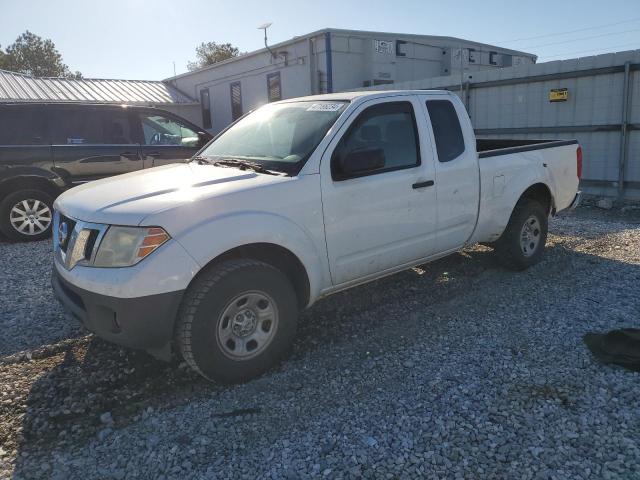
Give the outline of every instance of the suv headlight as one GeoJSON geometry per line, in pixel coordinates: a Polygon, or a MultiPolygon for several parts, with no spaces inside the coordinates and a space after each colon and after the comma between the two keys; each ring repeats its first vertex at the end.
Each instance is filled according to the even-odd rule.
{"type": "Polygon", "coordinates": [[[134,227],[110,226],[101,241],[93,263],[94,267],[123,267],[135,265],[167,241],[170,239],[169,235],[161,227],[134,227]]]}

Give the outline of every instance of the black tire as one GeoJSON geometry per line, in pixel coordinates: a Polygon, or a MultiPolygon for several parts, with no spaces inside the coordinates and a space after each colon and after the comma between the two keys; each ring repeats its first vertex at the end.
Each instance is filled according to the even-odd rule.
{"type": "Polygon", "coordinates": [[[495,252],[500,263],[507,268],[518,271],[523,270],[539,262],[543,254],[546,242],[548,230],[548,215],[543,206],[535,200],[524,198],[519,201],[513,211],[508,224],[502,235],[495,243],[495,252]],[[532,236],[530,241],[523,240],[522,236],[525,223],[533,225],[530,232],[532,236]],[[537,223],[531,221],[535,219],[537,223]]]}
{"type": "MultiPolygon", "coordinates": [[[[298,305],[294,288],[284,273],[268,264],[251,259],[228,260],[203,272],[189,287],[182,301],[177,318],[175,339],[178,349],[189,366],[207,379],[224,383],[241,382],[258,376],[273,366],[292,345],[297,329],[298,305]],[[251,358],[229,358],[229,346],[221,346],[220,329],[229,324],[229,316],[222,317],[234,305],[232,301],[246,294],[261,293],[272,299],[277,317],[269,341],[251,358]]],[[[244,343],[244,339],[233,335],[234,341],[239,339],[244,343]]],[[[231,330],[237,325],[232,321],[231,330]]],[[[258,323],[253,330],[260,328],[258,323]]]]}
{"type": "MultiPolygon", "coordinates": [[[[0,231],[9,239],[13,241],[32,241],[41,240],[47,238],[51,235],[53,215],[53,206],[54,198],[43,190],[28,189],[13,192],[7,195],[0,203],[0,231]],[[15,206],[19,206],[24,200],[29,205],[36,205],[35,201],[40,202],[48,207],[47,223],[44,215],[36,217],[38,223],[29,225],[28,223],[22,232],[17,229],[23,225],[14,226],[11,220],[16,221],[18,214],[13,210],[15,206]],[[46,229],[42,230],[37,226],[46,224],[46,229]],[[30,233],[30,228],[33,228],[33,233],[30,233]]],[[[44,207],[39,207],[39,211],[43,211],[44,207]]]]}

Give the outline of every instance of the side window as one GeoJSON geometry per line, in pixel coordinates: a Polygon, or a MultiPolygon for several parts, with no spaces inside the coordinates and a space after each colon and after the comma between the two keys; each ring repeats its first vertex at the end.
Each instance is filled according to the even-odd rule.
{"type": "Polygon", "coordinates": [[[376,155],[383,154],[384,165],[369,174],[414,167],[420,165],[420,155],[417,128],[412,104],[408,102],[394,102],[375,105],[364,110],[353,123],[338,144],[332,156],[332,178],[341,180],[345,178],[345,174],[339,169],[346,157],[355,153],[376,155]]]}
{"type": "Polygon", "coordinates": [[[280,72],[275,72],[267,75],[267,79],[268,101],[271,102],[278,101],[282,99],[282,94],[281,83],[280,72]]]}
{"type": "Polygon", "coordinates": [[[51,113],[52,125],[52,143],[58,145],[74,145],[103,144],[107,143],[103,123],[103,115],[96,109],[79,107],[81,108],[67,108],[53,109],[51,113]]]}
{"type": "Polygon", "coordinates": [[[210,96],[209,89],[205,88],[200,91],[200,99],[202,114],[203,128],[208,129],[212,128],[211,111],[210,96]]]}
{"type": "Polygon", "coordinates": [[[144,141],[144,145],[165,145],[189,147],[196,147],[199,141],[197,132],[175,120],[161,115],[153,114],[141,114],[141,119],[144,141]]]}
{"type": "Polygon", "coordinates": [[[428,100],[426,104],[430,118],[435,140],[439,162],[448,162],[455,159],[463,153],[465,149],[463,134],[455,108],[451,102],[447,100],[428,100]]]}
{"type": "Polygon", "coordinates": [[[128,112],[116,110],[104,110],[103,115],[104,143],[109,144],[130,144],[137,143],[132,140],[132,135],[128,112]]]}
{"type": "Polygon", "coordinates": [[[12,107],[0,109],[0,145],[43,145],[48,143],[45,138],[45,117],[42,110],[28,106],[24,107],[12,107]]]}
{"type": "Polygon", "coordinates": [[[232,120],[234,121],[241,117],[243,113],[242,107],[241,82],[234,82],[230,84],[230,94],[231,102],[232,120]]]}

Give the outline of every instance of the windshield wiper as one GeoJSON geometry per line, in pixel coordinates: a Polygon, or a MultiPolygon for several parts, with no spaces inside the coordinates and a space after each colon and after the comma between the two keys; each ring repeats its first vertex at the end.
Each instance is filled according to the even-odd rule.
{"type": "Polygon", "coordinates": [[[211,158],[203,156],[194,156],[188,161],[191,162],[196,162],[199,164],[213,164],[215,163],[211,158]]]}
{"type": "Polygon", "coordinates": [[[252,162],[247,160],[242,160],[234,158],[224,158],[224,159],[213,161],[209,161],[210,164],[216,165],[232,167],[236,167],[242,170],[250,169],[258,173],[261,173],[273,175],[279,175],[279,173],[266,169],[264,166],[256,162],[252,162]]]}

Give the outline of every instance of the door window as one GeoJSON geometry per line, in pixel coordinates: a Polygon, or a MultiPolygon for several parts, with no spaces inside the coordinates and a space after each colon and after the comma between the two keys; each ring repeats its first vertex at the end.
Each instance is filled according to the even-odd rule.
{"type": "Polygon", "coordinates": [[[232,120],[234,121],[241,117],[243,113],[242,110],[241,82],[234,82],[230,84],[231,109],[232,111],[232,120]]]}
{"type": "Polygon", "coordinates": [[[343,157],[357,151],[381,149],[384,153],[384,166],[371,173],[380,173],[399,169],[410,168],[420,165],[420,157],[417,128],[412,103],[406,102],[392,102],[375,105],[364,110],[354,122],[339,143],[334,152],[332,160],[332,175],[334,179],[339,178],[344,180],[344,174],[338,171],[339,157],[343,157]]]}
{"type": "Polygon", "coordinates": [[[124,111],[114,110],[106,110],[103,112],[103,123],[105,143],[110,144],[131,144],[135,143],[132,138],[131,126],[128,113],[124,111]]]}
{"type": "Polygon", "coordinates": [[[76,109],[66,109],[52,110],[52,143],[58,145],[110,145],[131,144],[135,143],[131,136],[131,127],[127,111],[78,108],[76,109]]]}
{"type": "Polygon", "coordinates": [[[428,100],[426,104],[431,121],[439,162],[448,162],[455,159],[463,153],[465,149],[464,140],[457,113],[452,103],[447,100],[428,100]]]}
{"type": "Polygon", "coordinates": [[[211,112],[211,106],[209,89],[205,88],[200,91],[200,95],[202,114],[203,127],[206,129],[210,129],[212,127],[211,112]]]}
{"type": "Polygon", "coordinates": [[[175,120],[161,115],[153,114],[142,114],[141,117],[144,140],[144,145],[163,145],[189,147],[197,147],[199,142],[198,134],[194,130],[175,120]]]}
{"type": "Polygon", "coordinates": [[[275,72],[267,75],[267,79],[268,101],[271,102],[278,101],[282,99],[282,95],[281,82],[280,72],[275,72]]]}
{"type": "Polygon", "coordinates": [[[44,117],[42,109],[27,106],[25,107],[10,107],[0,110],[0,145],[43,145],[47,143],[45,137],[45,126],[44,117]]]}

